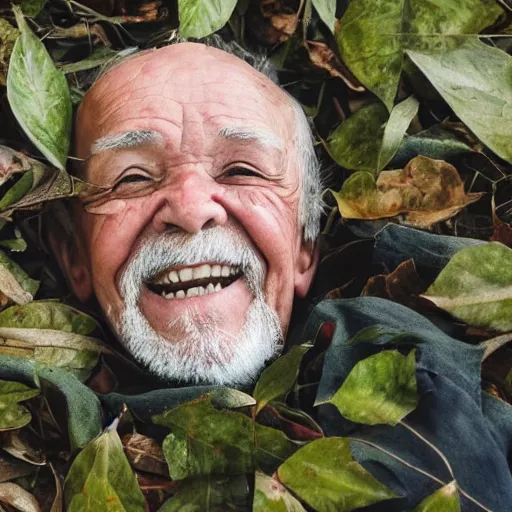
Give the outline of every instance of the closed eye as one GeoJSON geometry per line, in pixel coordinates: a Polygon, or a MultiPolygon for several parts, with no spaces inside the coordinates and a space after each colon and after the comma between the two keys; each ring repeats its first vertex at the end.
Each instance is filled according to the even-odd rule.
{"type": "Polygon", "coordinates": [[[120,180],[118,180],[113,188],[117,187],[122,184],[138,183],[140,182],[151,181],[151,178],[145,175],[141,174],[131,174],[123,176],[120,180]]]}
{"type": "Polygon", "coordinates": [[[226,178],[227,177],[246,176],[247,177],[263,177],[259,173],[251,169],[243,167],[236,167],[229,169],[225,174],[226,178]]]}

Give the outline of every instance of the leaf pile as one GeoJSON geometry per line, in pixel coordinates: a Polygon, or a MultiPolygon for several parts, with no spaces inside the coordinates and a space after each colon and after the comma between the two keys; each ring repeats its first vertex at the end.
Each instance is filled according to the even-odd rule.
{"type": "MultiPolygon", "coordinates": [[[[432,345],[445,366],[430,371],[453,379],[451,385],[478,396],[465,411],[480,411],[480,369],[484,391],[512,404],[512,251],[512,212],[510,205],[512,166],[511,6],[502,0],[379,0],[254,0],[103,1],[18,0],[0,10],[0,510],[52,511],[75,510],[157,511],[206,510],[349,511],[372,505],[384,510],[456,511],[469,502],[479,509],[489,510],[464,483],[465,468],[455,453],[420,434],[415,421],[424,413],[429,377],[432,345]],[[70,154],[73,108],[78,105],[95,75],[129,48],[158,48],[182,38],[202,39],[215,33],[250,50],[267,52],[284,88],[303,106],[312,123],[319,156],[327,172],[324,193],[327,213],[319,243],[323,257],[310,297],[335,299],[314,312],[310,329],[263,372],[252,391],[205,387],[164,389],[107,344],[101,326],[90,316],[64,303],[69,295],[38,242],[45,220],[41,210],[50,203],[78,195],[88,186],[67,172],[75,165],[70,154]],[[403,488],[383,480],[381,465],[427,478],[416,485],[417,496],[403,496],[403,488]],[[410,451],[390,450],[384,439],[403,431],[418,444],[410,451]],[[422,315],[435,320],[453,339],[430,324],[419,333],[422,315]],[[459,357],[467,363],[467,376],[449,362],[459,357]],[[350,316],[337,323],[330,308],[337,308],[350,316]],[[124,394],[124,385],[140,382],[140,389],[124,394]],[[365,314],[372,322],[349,329],[365,314]],[[434,469],[425,477],[427,458],[434,469]],[[414,458],[419,449],[423,455],[420,465],[414,458]]],[[[468,451],[484,450],[492,436],[488,423],[468,451]]]]}

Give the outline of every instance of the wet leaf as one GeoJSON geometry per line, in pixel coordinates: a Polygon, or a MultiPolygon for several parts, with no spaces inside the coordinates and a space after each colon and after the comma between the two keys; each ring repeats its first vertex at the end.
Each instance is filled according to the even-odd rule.
{"type": "Polygon", "coordinates": [[[291,391],[297,379],[301,362],[304,355],[312,346],[311,344],[304,344],[292,348],[288,353],[280,357],[267,368],[262,373],[254,389],[253,394],[258,403],[256,409],[256,414],[262,409],[271,401],[278,398],[285,398],[287,394],[291,391]]]}
{"type": "Polygon", "coordinates": [[[4,503],[9,505],[21,512],[40,512],[41,510],[39,504],[32,494],[28,492],[19,485],[7,482],[8,483],[0,483],[0,503],[4,503]]]}
{"type": "Polygon", "coordinates": [[[61,303],[53,301],[35,301],[23,306],[13,306],[1,312],[0,313],[0,327],[23,329],[51,329],[85,336],[91,333],[96,327],[96,323],[94,319],[88,315],[76,309],[61,303]]]}
{"type": "Polygon", "coordinates": [[[193,479],[184,484],[180,489],[177,494],[164,503],[159,512],[224,512],[228,510],[236,512],[244,512],[248,510],[248,497],[249,491],[246,476],[240,476],[228,478],[219,476],[212,476],[200,479],[193,479]]]}
{"type": "Polygon", "coordinates": [[[449,312],[454,316],[474,326],[484,327],[503,332],[512,330],[512,249],[496,242],[493,242],[463,249],[454,255],[424,296],[441,308],[449,312]]]}
{"type": "Polygon", "coordinates": [[[39,390],[30,388],[22,383],[0,380],[0,430],[6,430],[23,427],[31,421],[31,413],[23,406],[18,403],[24,401],[39,395],[39,390]]]}
{"type": "Polygon", "coordinates": [[[64,171],[66,163],[70,141],[72,109],[70,95],[66,79],[62,73],[58,71],[43,44],[31,31],[24,18],[20,8],[13,7],[20,33],[12,52],[7,80],[7,93],[10,106],[17,120],[29,138],[48,160],[52,165],[64,171]]]}
{"type": "Polygon", "coordinates": [[[216,410],[208,399],[200,399],[179,406],[153,418],[154,422],[168,427],[173,431],[164,439],[163,448],[169,468],[170,475],[173,480],[181,480],[189,477],[213,474],[241,474],[253,471],[257,468],[271,472],[294,451],[294,446],[280,431],[254,423],[251,419],[240,413],[216,410]]]}
{"type": "Polygon", "coordinates": [[[6,84],[7,70],[10,57],[15,42],[20,32],[14,27],[4,18],[0,18],[0,85],[5,86],[6,84]]]}
{"type": "Polygon", "coordinates": [[[182,37],[189,38],[201,38],[209,35],[223,27],[228,21],[236,6],[237,0],[178,0],[178,7],[180,23],[180,33],[182,37]]]}
{"type": "Polygon", "coordinates": [[[419,107],[419,103],[417,99],[411,96],[394,107],[384,130],[382,142],[378,158],[377,168],[380,172],[390,162],[396,153],[412,120],[417,114],[419,107]]]}
{"type": "Polygon", "coordinates": [[[133,512],[146,512],[146,503],[144,497],[138,485],[136,477],[124,453],[122,444],[116,430],[117,420],[113,425],[107,428],[103,433],[84,448],[78,455],[73,462],[66,478],[64,486],[64,493],[67,512],[74,512],[95,511],[105,510],[133,512]]]}
{"type": "Polygon", "coordinates": [[[307,512],[298,500],[292,496],[280,482],[260,472],[255,472],[255,485],[252,512],[307,512]]]}
{"type": "Polygon", "coordinates": [[[382,171],[376,180],[370,172],[358,172],[349,177],[344,183],[340,192],[333,194],[336,199],[340,213],[346,219],[377,219],[406,214],[405,223],[416,227],[427,228],[436,223],[447,219],[453,216],[466,206],[478,200],[483,195],[478,193],[465,194],[463,183],[455,167],[443,161],[437,161],[419,156],[414,159],[402,170],[382,171]]]}
{"type": "Polygon", "coordinates": [[[341,166],[351,170],[365,171],[376,174],[378,170],[378,157],[381,146],[385,125],[389,117],[388,113],[384,105],[380,103],[373,103],[361,108],[331,133],[328,143],[328,151],[332,158],[341,166]]]}
{"type": "Polygon", "coordinates": [[[482,142],[503,159],[512,162],[512,150],[509,139],[512,135],[512,86],[508,77],[512,69],[512,58],[497,48],[491,47],[475,39],[468,39],[463,45],[441,55],[429,52],[409,51],[408,55],[424,74],[458,116],[482,142]]]}
{"type": "Polygon", "coordinates": [[[312,4],[318,13],[321,19],[334,34],[334,27],[336,20],[335,13],[336,15],[336,0],[312,0],[312,4]]]}
{"type": "Polygon", "coordinates": [[[369,425],[384,424],[395,425],[417,407],[418,397],[415,372],[416,368],[415,349],[405,356],[394,350],[388,350],[376,354],[358,362],[354,367],[342,385],[330,401],[340,412],[343,416],[352,421],[369,425]]]}
{"type": "Polygon", "coordinates": [[[282,464],[278,470],[278,480],[317,512],[348,512],[371,504],[399,497],[379,482],[359,464],[354,460],[351,454],[348,439],[336,437],[330,437],[313,441],[299,450],[282,464]]]}
{"type": "Polygon", "coordinates": [[[421,502],[414,510],[413,512],[460,512],[460,503],[457,488],[457,483],[454,481],[441,488],[421,502]]]}
{"type": "Polygon", "coordinates": [[[349,5],[336,31],[336,35],[341,57],[358,79],[384,102],[390,112],[392,109],[404,62],[404,51],[408,49],[422,50],[427,49],[441,51],[458,43],[458,39],[450,36],[458,34],[476,34],[493,23],[503,11],[494,0],[445,0],[441,3],[426,3],[422,0],[384,0],[377,2],[370,0],[354,0],[349,5]]]}

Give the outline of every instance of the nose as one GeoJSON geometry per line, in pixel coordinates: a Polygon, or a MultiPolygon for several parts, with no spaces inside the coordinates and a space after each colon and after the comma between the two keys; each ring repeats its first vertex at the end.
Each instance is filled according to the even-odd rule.
{"type": "Polygon", "coordinates": [[[211,176],[193,171],[185,171],[173,177],[172,181],[157,192],[161,195],[160,200],[161,204],[153,218],[153,227],[158,232],[162,232],[174,226],[192,234],[196,233],[205,228],[225,224],[229,216],[223,206],[213,199],[214,195],[219,192],[220,187],[211,176]]]}

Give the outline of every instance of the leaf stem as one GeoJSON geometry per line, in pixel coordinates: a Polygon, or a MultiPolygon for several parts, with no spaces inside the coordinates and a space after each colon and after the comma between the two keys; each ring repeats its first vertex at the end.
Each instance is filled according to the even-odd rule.
{"type": "Polygon", "coordinates": [[[457,488],[460,493],[461,494],[487,512],[493,512],[463,490],[457,482],[454,475],[453,470],[448,460],[441,450],[434,445],[408,424],[402,421],[398,423],[407,429],[417,437],[427,444],[431,448],[438,454],[443,461],[453,479],[457,484],[457,488]]]}

